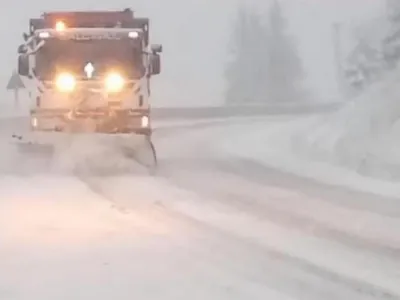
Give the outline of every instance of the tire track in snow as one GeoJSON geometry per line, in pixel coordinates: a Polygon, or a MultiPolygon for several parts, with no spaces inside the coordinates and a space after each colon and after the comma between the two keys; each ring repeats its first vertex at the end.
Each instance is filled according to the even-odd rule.
{"type": "MultiPolygon", "coordinates": [[[[273,178],[274,170],[264,177],[258,173],[258,178],[243,169],[239,168],[234,160],[226,161],[226,153],[218,153],[218,149],[213,149],[213,145],[226,134],[234,134],[236,128],[240,130],[241,124],[224,128],[217,128],[218,130],[205,130],[182,132],[177,138],[173,139],[172,148],[165,143],[164,161],[161,160],[162,171],[160,175],[165,177],[173,184],[193,191],[211,201],[214,197],[216,202],[223,200],[226,205],[232,205],[232,199],[236,198],[234,202],[240,202],[239,209],[250,211],[250,213],[261,218],[269,215],[270,220],[274,221],[282,226],[288,226],[293,230],[308,232],[315,236],[319,234],[321,238],[331,242],[336,240],[340,245],[348,247],[347,250],[356,255],[360,252],[359,256],[364,256],[367,252],[374,257],[379,266],[380,258],[389,265],[393,262],[399,263],[398,247],[384,240],[372,239],[366,235],[356,231],[354,225],[351,232],[342,226],[332,227],[327,222],[321,221],[315,222],[315,218],[303,215],[294,208],[292,210],[282,209],[270,202],[268,206],[254,205],[254,202],[262,202],[260,195],[250,196],[258,188],[267,186],[271,188],[268,178],[273,178]],[[224,177],[232,174],[242,178],[242,183],[238,182],[227,184],[222,188],[217,186],[224,177]],[[177,155],[173,154],[178,148],[183,150],[177,155]],[[242,187],[246,193],[238,193],[242,187]],[[278,213],[281,217],[275,215],[272,211],[278,213]],[[314,235],[310,227],[316,231],[314,235]],[[247,184],[252,182],[252,188],[247,184]],[[296,221],[292,221],[292,215],[296,221]],[[171,158],[168,153],[172,153],[171,158]]],[[[386,219],[398,220],[388,208],[394,202],[385,200],[383,209],[375,209],[380,201],[369,198],[368,204],[360,201],[334,201],[325,198],[317,194],[310,197],[318,207],[329,204],[336,209],[351,211],[366,214],[371,213],[386,219]]],[[[302,189],[295,189],[286,181],[276,184],[282,188],[289,187],[286,192],[299,201],[297,193],[302,189]]],[[[384,236],[392,232],[392,239],[395,235],[396,227],[385,226],[384,236]]],[[[333,224],[343,225],[340,216],[333,224]]],[[[398,282],[397,286],[400,286],[400,277],[397,273],[398,282]]],[[[305,198],[309,198],[310,194],[302,194],[305,198]]],[[[280,179],[285,175],[278,172],[280,179]]],[[[277,203],[282,200],[275,196],[277,203]]],[[[361,192],[354,195],[365,196],[361,192]]],[[[316,217],[320,214],[314,209],[316,217]]],[[[280,181],[275,179],[273,185],[280,181]]],[[[359,271],[363,272],[363,265],[359,271]]]]}
{"type": "MultiPolygon", "coordinates": [[[[180,224],[186,227],[190,226],[190,231],[202,231],[206,232],[208,236],[212,235],[217,243],[214,249],[224,249],[225,254],[234,257],[241,257],[246,256],[247,251],[252,255],[256,255],[262,265],[265,261],[265,257],[267,257],[268,264],[278,264],[280,270],[285,269],[283,273],[278,276],[274,272],[273,276],[279,277],[279,283],[275,279],[269,284],[275,287],[281,286],[281,292],[287,292],[287,284],[300,287],[308,284],[310,290],[312,285],[303,278],[322,279],[325,287],[331,284],[336,285],[335,290],[339,289],[340,292],[352,293],[351,299],[357,299],[357,297],[376,299],[400,299],[400,296],[390,291],[370,283],[333,272],[323,267],[316,265],[309,261],[288,254],[272,247],[267,247],[244,237],[236,234],[227,228],[222,228],[217,224],[212,222],[208,222],[207,217],[201,216],[200,218],[175,209],[174,206],[164,202],[162,206],[158,203],[148,204],[148,206],[159,220],[166,219],[170,222],[182,223],[180,224]],[[292,273],[302,273],[293,279],[292,273]],[[227,254],[226,248],[230,249],[227,254]],[[232,250],[235,249],[234,254],[232,250]]],[[[102,195],[115,203],[121,203],[124,210],[129,208],[130,199],[134,199],[136,192],[125,193],[124,199],[118,198],[111,193],[106,181],[102,180],[92,180],[84,180],[102,195]]],[[[201,249],[189,250],[194,251],[196,256],[202,255],[205,260],[210,260],[209,253],[201,253],[201,249]],[[208,255],[206,259],[204,258],[204,254],[208,255]]],[[[154,189],[161,188],[161,193],[166,192],[165,185],[158,185],[157,181],[153,181],[154,189]]],[[[199,211],[203,210],[201,202],[203,200],[198,199],[199,211]]],[[[233,273],[242,271],[232,268],[233,273]]],[[[132,187],[126,186],[127,191],[132,187]]],[[[268,279],[273,280],[270,276],[268,279]]],[[[221,262],[217,260],[216,263],[221,262]]]]}
{"type": "MultiPolygon", "coordinates": [[[[333,238],[352,247],[369,249],[373,252],[382,252],[399,260],[400,255],[400,237],[395,245],[391,241],[387,242],[382,238],[392,231],[393,238],[396,226],[395,221],[399,224],[396,211],[400,212],[400,203],[390,199],[371,199],[370,195],[354,192],[349,196],[346,191],[335,189],[336,193],[331,195],[333,188],[319,185],[319,189],[327,189],[328,193],[317,193],[309,188],[312,183],[302,180],[303,184],[299,187],[292,176],[258,165],[254,162],[235,157],[225,153],[219,153],[220,149],[213,148],[213,142],[221,139],[228,134],[234,132],[237,127],[242,127],[242,123],[212,131],[201,129],[180,134],[174,140],[178,142],[185,141],[187,147],[183,148],[185,151],[182,157],[171,158],[164,154],[165,161],[160,160],[161,175],[174,183],[174,176],[183,182],[182,186],[190,189],[196,188],[196,192],[212,197],[211,187],[215,187],[213,192],[218,192],[225,198],[234,198],[236,202],[242,203],[244,207],[253,205],[264,206],[264,211],[269,214],[271,218],[282,223],[284,218],[287,226],[300,226],[306,229],[313,227],[318,235],[333,238]],[[371,232],[363,232],[354,226],[351,232],[342,226],[333,226],[323,219],[315,217],[311,218],[302,212],[296,211],[297,202],[302,197],[306,199],[312,199],[312,203],[317,207],[325,209],[334,209],[339,219],[333,221],[333,225],[341,225],[339,212],[345,216],[353,213],[361,219],[371,220],[371,226],[374,226],[372,221],[377,220],[379,216],[394,224],[392,228],[386,226],[384,231],[371,230],[375,233],[375,238],[371,238],[371,232]],[[293,198],[293,209],[290,210],[286,207],[281,208],[267,199],[260,201],[260,193],[255,196],[253,191],[266,187],[278,187],[282,190],[286,188],[293,198]],[[229,185],[221,180],[230,174],[243,179],[237,186],[251,182],[253,187],[244,193],[238,189],[231,189],[229,185]],[[203,172],[202,177],[203,181],[200,181],[192,174],[196,172],[203,172]],[[355,200],[350,197],[360,197],[368,199],[368,201],[355,200]],[[218,184],[229,187],[223,190],[218,184]],[[304,188],[307,193],[302,193],[304,188]],[[254,198],[250,202],[248,198],[254,198]],[[273,210],[275,214],[269,212],[273,210]]],[[[365,221],[363,226],[369,226],[365,221]]],[[[176,148],[172,147],[172,152],[176,148]]]]}
{"type": "MultiPolygon", "coordinates": [[[[315,207],[314,218],[313,218],[301,211],[297,211],[295,201],[293,201],[293,209],[281,208],[277,205],[272,204],[267,198],[262,202],[250,195],[246,195],[247,198],[253,198],[254,201],[250,201],[242,195],[235,194],[236,203],[244,207],[253,205],[252,210],[257,206],[257,211],[262,211],[271,220],[289,227],[312,231],[312,234],[325,238],[334,240],[360,250],[369,250],[374,253],[389,256],[394,260],[400,261],[400,238],[398,238],[396,244],[386,241],[379,240],[379,235],[377,234],[373,237],[367,236],[372,233],[361,229],[358,235],[353,229],[352,232],[347,231],[340,226],[336,227],[328,223],[328,220],[324,220],[318,216],[318,207],[337,209],[341,205],[336,205],[332,202],[328,202],[324,206],[324,197],[312,197],[313,202],[316,203],[315,207]],[[323,205],[318,205],[320,201],[323,205]]],[[[365,215],[371,219],[376,220],[380,218],[393,222],[392,235],[394,238],[396,229],[395,223],[400,224],[400,219],[377,212],[363,209],[359,210],[353,207],[349,207],[345,209],[339,208],[338,211],[342,212],[347,219],[349,214],[359,215],[360,216],[365,215]]],[[[213,165],[218,167],[225,172],[231,173],[242,177],[246,180],[251,179],[246,175],[235,170],[235,163],[230,162],[214,161],[213,165]]],[[[307,199],[310,195],[293,192],[293,197],[307,199]]],[[[268,184],[266,180],[258,179],[260,183],[268,184]]],[[[344,220],[337,217],[339,223],[344,220]]]]}
{"type": "MultiPolygon", "coordinates": [[[[357,205],[343,205],[343,201],[336,202],[329,199],[325,199],[324,194],[311,195],[307,193],[303,194],[301,189],[291,188],[289,182],[284,181],[284,174],[278,173],[280,179],[274,178],[275,170],[266,169],[263,174],[259,168],[254,168],[254,164],[247,163],[238,158],[222,156],[211,151],[207,148],[202,148],[203,152],[199,152],[196,143],[193,143],[194,152],[187,156],[179,157],[168,160],[168,155],[165,161],[160,161],[159,175],[167,179],[173,184],[192,190],[211,199],[216,195],[221,199],[244,210],[252,211],[261,216],[287,227],[305,231],[329,240],[334,240],[357,250],[368,250],[372,253],[384,254],[396,260],[400,260],[400,238],[397,238],[397,243],[393,245],[393,238],[396,232],[396,227],[400,222],[396,216],[385,214],[386,210],[382,211],[375,211],[371,206],[363,207],[361,203],[357,205]],[[325,220],[315,209],[324,209],[326,217],[329,209],[339,217],[334,221],[330,216],[325,220]],[[281,198],[274,195],[270,201],[267,195],[272,188],[282,194],[285,184],[289,187],[281,198]],[[314,209],[315,213],[306,213],[303,209],[299,210],[300,203],[305,200],[311,200],[306,202],[308,208],[314,209]],[[379,225],[370,232],[358,226],[356,221],[357,217],[364,222],[364,227],[379,225]],[[382,225],[377,222],[381,219],[394,223],[392,227],[382,225]],[[354,215],[350,223],[341,223],[344,216],[348,220],[350,215],[354,215]],[[223,179],[231,176],[236,183],[232,184],[223,179]],[[293,207],[279,203],[293,203],[293,207]],[[265,190],[266,195],[261,192],[254,193],[258,190],[265,190]],[[388,236],[392,232],[390,241],[388,236]],[[350,224],[351,228],[344,226],[350,224]],[[378,226],[383,228],[379,231],[378,226]]],[[[196,134],[192,133],[188,143],[190,145],[191,140],[196,138],[196,134]]],[[[354,202],[350,198],[348,202],[354,202]]]]}

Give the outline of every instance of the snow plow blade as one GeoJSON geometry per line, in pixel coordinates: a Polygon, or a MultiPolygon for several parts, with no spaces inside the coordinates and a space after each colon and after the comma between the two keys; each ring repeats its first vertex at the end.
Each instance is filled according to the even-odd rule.
{"type": "Polygon", "coordinates": [[[113,175],[123,173],[130,173],[138,171],[138,167],[150,174],[154,174],[157,167],[157,158],[155,148],[149,136],[144,135],[126,134],[75,134],[48,132],[32,132],[25,136],[13,135],[14,141],[22,160],[33,160],[37,162],[40,161],[47,171],[49,168],[53,171],[71,171],[75,173],[89,173],[95,175],[113,175]]]}

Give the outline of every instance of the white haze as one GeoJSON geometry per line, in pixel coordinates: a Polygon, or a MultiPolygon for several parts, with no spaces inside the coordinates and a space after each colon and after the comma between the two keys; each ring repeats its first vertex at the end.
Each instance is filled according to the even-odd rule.
{"type": "MultiPolygon", "coordinates": [[[[146,0],[128,1],[118,0],[103,2],[93,0],[71,1],[58,1],[41,0],[29,2],[22,1],[2,2],[0,23],[3,49],[1,60],[3,71],[0,77],[0,84],[5,87],[11,72],[16,66],[16,48],[22,41],[22,32],[27,31],[29,18],[39,16],[42,11],[58,9],[119,9],[130,7],[137,11],[138,15],[151,17],[152,42],[164,44],[163,65],[163,73],[153,81],[155,92],[153,105],[217,105],[222,102],[224,90],[224,81],[223,74],[229,29],[235,13],[237,2],[247,2],[266,9],[267,1],[263,0],[242,1],[222,0],[146,0]]],[[[291,29],[297,37],[307,74],[306,83],[318,100],[326,101],[337,96],[332,38],[332,22],[337,21],[347,22],[364,20],[382,14],[382,0],[285,0],[286,15],[290,20],[291,29]]],[[[12,94],[3,89],[2,101],[12,101],[12,94]]]]}

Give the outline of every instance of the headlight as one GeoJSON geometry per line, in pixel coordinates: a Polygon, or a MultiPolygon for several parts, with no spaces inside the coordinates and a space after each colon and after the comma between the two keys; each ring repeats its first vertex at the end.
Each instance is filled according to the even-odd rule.
{"type": "Polygon", "coordinates": [[[112,73],[107,76],[105,81],[105,85],[107,92],[112,92],[110,93],[116,92],[120,92],[123,88],[125,84],[125,80],[124,79],[120,74],[116,73],[112,73]]]}
{"type": "Polygon", "coordinates": [[[66,28],[66,26],[64,22],[60,21],[58,21],[55,26],[56,30],[59,31],[64,31],[66,28]]]}
{"type": "Polygon", "coordinates": [[[56,79],[56,86],[60,91],[65,92],[70,92],[74,90],[76,85],[76,81],[73,75],[72,75],[68,73],[62,73],[58,75],[56,79]]]}

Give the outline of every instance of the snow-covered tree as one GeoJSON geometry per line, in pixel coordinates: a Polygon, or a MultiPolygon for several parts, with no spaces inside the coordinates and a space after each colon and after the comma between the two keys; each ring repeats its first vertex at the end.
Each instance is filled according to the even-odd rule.
{"type": "Polygon", "coordinates": [[[298,54],[294,39],[288,31],[288,26],[285,18],[283,14],[281,6],[277,0],[275,0],[270,8],[267,20],[267,35],[264,41],[267,48],[266,59],[266,77],[265,92],[269,100],[276,101],[285,101],[297,99],[302,93],[301,85],[303,76],[302,62],[298,54]]]}
{"type": "Polygon", "coordinates": [[[386,0],[387,14],[387,18],[389,22],[389,26],[387,34],[384,40],[382,45],[384,57],[389,67],[394,68],[397,64],[400,58],[400,0],[386,0]]]}
{"type": "Polygon", "coordinates": [[[263,63],[260,64],[260,54],[265,53],[262,40],[265,38],[265,29],[261,23],[261,18],[253,11],[247,7],[241,6],[238,10],[235,22],[232,28],[230,44],[230,59],[227,65],[226,71],[227,87],[227,91],[226,95],[227,103],[232,104],[254,102],[256,98],[256,92],[259,88],[257,87],[263,80],[258,72],[263,63]]]}
{"type": "Polygon", "coordinates": [[[233,28],[230,48],[232,56],[226,69],[227,89],[227,103],[257,103],[283,101],[297,99],[300,95],[301,80],[303,73],[301,61],[298,55],[292,36],[288,33],[286,21],[283,16],[280,4],[276,0],[266,15],[262,15],[257,12],[245,7],[240,8],[233,28]]]}
{"type": "Polygon", "coordinates": [[[386,7],[389,19],[390,19],[393,21],[400,21],[400,1],[398,0],[386,0],[386,7]]]}

